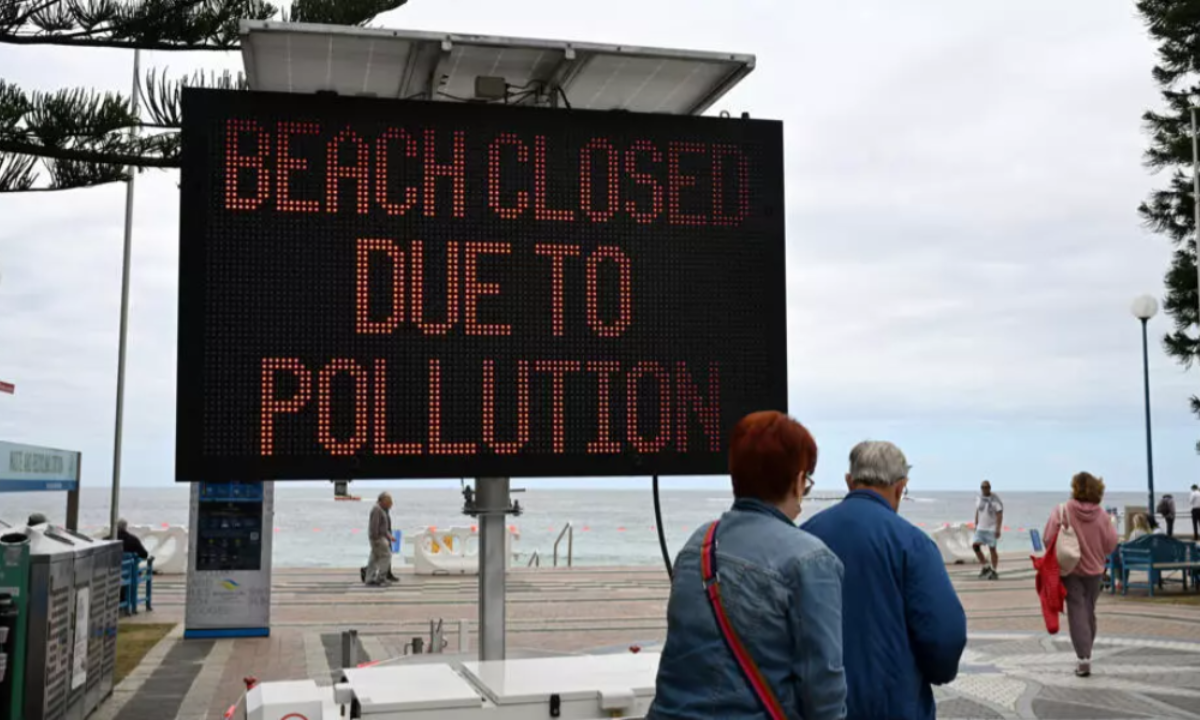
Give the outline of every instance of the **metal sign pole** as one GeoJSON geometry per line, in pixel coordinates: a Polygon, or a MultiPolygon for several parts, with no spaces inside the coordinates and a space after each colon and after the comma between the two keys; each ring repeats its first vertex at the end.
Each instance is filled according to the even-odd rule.
{"type": "Polygon", "coordinates": [[[478,509],[480,542],[479,551],[479,661],[505,659],[506,618],[505,614],[507,533],[507,512],[510,506],[510,479],[506,477],[477,478],[475,502],[478,509]]]}
{"type": "Polygon", "coordinates": [[[74,490],[69,490],[67,494],[66,516],[65,523],[66,527],[71,530],[77,532],[79,528],[78,523],[78,519],[80,503],[80,497],[82,482],[82,454],[80,452],[76,466],[76,482],[74,490]]]}

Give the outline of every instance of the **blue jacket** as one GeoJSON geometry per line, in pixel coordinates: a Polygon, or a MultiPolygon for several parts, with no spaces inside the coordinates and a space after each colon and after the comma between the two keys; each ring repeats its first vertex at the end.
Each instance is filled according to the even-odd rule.
{"type": "Polygon", "coordinates": [[[856,490],[847,495],[842,502],[814,516],[802,528],[823,540],[847,568],[843,587],[844,657],[848,684],[847,717],[853,720],[932,720],[937,714],[931,686],[949,683],[956,677],[959,661],[966,644],[966,617],[935,543],[923,532],[898,515],[880,495],[869,490],[856,490]]]}
{"type": "MultiPolygon", "coordinates": [[[[717,535],[717,567],[722,599],[731,623],[789,717],[807,720],[839,720],[845,717],[846,682],[842,664],[842,564],[821,541],[798,528],[778,509],[756,500],[740,499],[722,516],[717,535]]],[[[765,714],[722,637],[703,586],[699,558],[707,524],[694,533],[676,559],[668,609],[668,629],[658,671],[655,699],[647,718],[654,720],[761,720],[765,714]]]]}

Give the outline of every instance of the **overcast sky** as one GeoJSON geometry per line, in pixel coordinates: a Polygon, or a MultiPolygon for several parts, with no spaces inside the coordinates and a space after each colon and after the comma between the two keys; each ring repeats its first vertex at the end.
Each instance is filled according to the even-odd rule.
{"type": "MultiPolygon", "coordinates": [[[[1146,478],[1139,329],[1128,305],[1141,292],[1161,296],[1170,243],[1143,230],[1135,207],[1157,182],[1140,163],[1146,142],[1138,117],[1159,100],[1150,75],[1155,52],[1128,0],[897,3],[887,0],[828,3],[772,1],[614,0],[568,12],[554,0],[414,0],[378,23],[390,27],[755,53],[758,68],[715,108],[786,121],[791,409],[814,432],[822,452],[817,481],[835,483],[852,443],[867,437],[895,440],[908,452],[916,488],[971,489],[985,476],[1000,490],[1065,488],[1072,473],[1084,468],[1105,476],[1111,489],[1141,490],[1146,478]]],[[[124,187],[0,197],[0,379],[17,383],[15,396],[0,395],[0,439],[82,450],[87,485],[108,485],[111,473],[124,187]]],[[[124,463],[125,484],[164,485],[173,480],[178,207],[175,173],[151,173],[137,181],[124,463]]],[[[1199,424],[1188,414],[1187,399],[1200,382],[1163,355],[1158,340],[1169,324],[1162,314],[1151,321],[1151,384],[1157,487],[1181,490],[1197,480],[1199,424]]],[[[32,91],[80,84],[128,92],[132,52],[0,46],[0,75],[32,91]]],[[[240,67],[240,54],[146,53],[143,64],[182,71],[240,67]]]]}

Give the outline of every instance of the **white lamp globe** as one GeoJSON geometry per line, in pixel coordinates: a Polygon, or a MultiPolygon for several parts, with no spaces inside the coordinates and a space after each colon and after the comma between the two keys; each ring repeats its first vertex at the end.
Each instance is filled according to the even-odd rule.
{"type": "Polygon", "coordinates": [[[1147,295],[1143,295],[1134,299],[1131,305],[1131,311],[1134,317],[1140,320],[1145,321],[1153,317],[1158,312],[1158,302],[1153,296],[1147,295]]]}

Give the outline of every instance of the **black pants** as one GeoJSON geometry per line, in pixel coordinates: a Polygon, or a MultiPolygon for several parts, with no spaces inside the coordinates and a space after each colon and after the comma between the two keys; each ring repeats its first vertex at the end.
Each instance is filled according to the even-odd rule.
{"type": "Polygon", "coordinates": [[[1174,516],[1164,516],[1164,520],[1166,525],[1166,535],[1169,537],[1173,537],[1174,534],[1173,529],[1175,518],[1174,516]]]}
{"type": "Polygon", "coordinates": [[[1200,508],[1193,508],[1191,512],[1194,540],[1200,541],[1200,508]]]}

